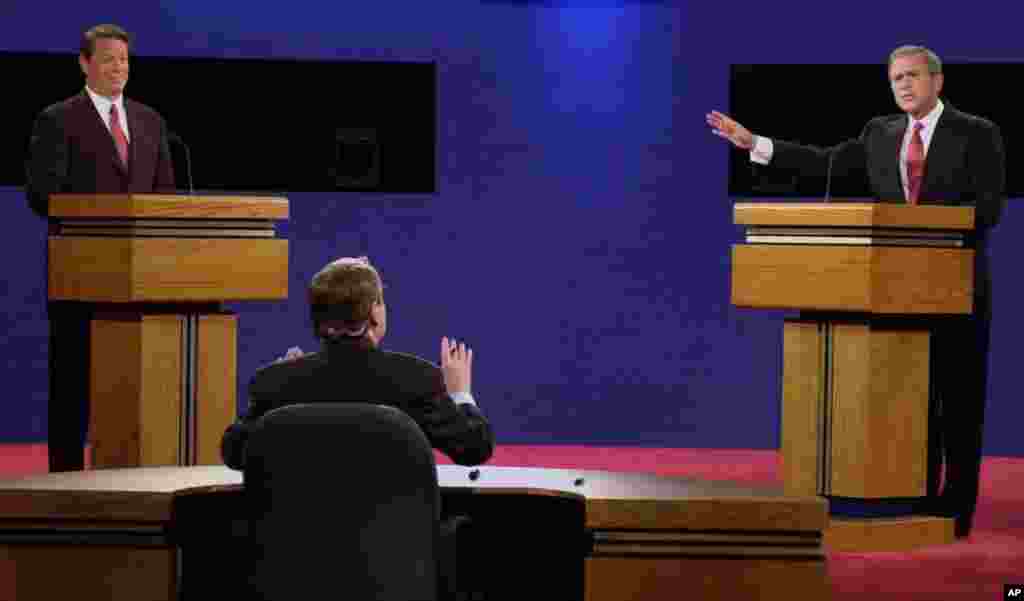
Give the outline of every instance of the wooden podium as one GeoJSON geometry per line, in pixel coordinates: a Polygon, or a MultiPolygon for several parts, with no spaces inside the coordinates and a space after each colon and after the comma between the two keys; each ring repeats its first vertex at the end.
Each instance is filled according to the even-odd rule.
{"type": "MultiPolygon", "coordinates": [[[[781,435],[784,485],[787,493],[868,500],[921,498],[927,493],[930,328],[945,316],[972,312],[974,251],[965,244],[974,224],[974,208],[877,203],[757,203],[737,203],[734,222],[745,226],[745,241],[732,247],[732,303],[738,307],[800,310],[800,316],[784,321],[781,435]]],[[[826,545],[838,551],[899,550],[953,541],[953,519],[911,516],[885,519],[833,518],[826,534],[826,545]]]]}
{"type": "Polygon", "coordinates": [[[52,195],[49,207],[51,222],[48,240],[48,293],[50,301],[76,301],[95,304],[90,329],[90,438],[93,468],[211,464],[220,462],[219,439],[236,412],[236,316],[219,308],[222,301],[285,299],[288,291],[288,241],[275,237],[274,221],[288,219],[288,204],[285,198],[164,195],[52,195]]]}

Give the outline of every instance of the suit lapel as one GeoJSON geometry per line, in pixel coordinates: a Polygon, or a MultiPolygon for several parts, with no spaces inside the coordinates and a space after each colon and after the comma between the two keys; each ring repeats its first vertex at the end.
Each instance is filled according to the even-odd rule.
{"type": "Polygon", "coordinates": [[[896,168],[889,170],[886,180],[883,184],[883,190],[892,191],[887,195],[893,200],[901,199],[906,203],[906,192],[902,183],[900,159],[900,152],[907,125],[906,117],[892,121],[887,125],[882,148],[883,156],[887,156],[895,162],[896,168]]]}
{"type": "MultiPolygon", "coordinates": [[[[93,131],[93,135],[98,139],[106,141],[102,143],[109,150],[109,155],[110,159],[119,171],[126,175],[128,172],[127,168],[121,161],[118,154],[116,145],[110,131],[107,127],[87,92],[83,90],[80,96],[81,100],[82,110],[88,112],[89,116],[85,119],[90,123],[90,127],[93,131]]],[[[132,145],[130,143],[129,147],[130,151],[128,156],[131,156],[131,149],[132,145]]]]}
{"type": "Polygon", "coordinates": [[[922,200],[931,198],[929,192],[936,189],[936,185],[942,174],[951,171],[959,151],[955,138],[954,128],[950,123],[956,119],[956,111],[947,103],[937,123],[931,139],[925,159],[925,169],[924,178],[919,196],[922,200]]]}
{"type": "Polygon", "coordinates": [[[141,139],[140,135],[140,126],[136,116],[136,112],[130,101],[126,98],[123,103],[126,114],[126,120],[128,128],[129,143],[128,146],[128,157],[129,155],[128,165],[129,171],[135,163],[136,149],[136,142],[141,139]]]}

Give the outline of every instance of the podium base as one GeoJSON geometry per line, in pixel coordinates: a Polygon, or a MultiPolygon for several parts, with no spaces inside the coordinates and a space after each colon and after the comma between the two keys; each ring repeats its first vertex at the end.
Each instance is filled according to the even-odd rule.
{"type": "Polygon", "coordinates": [[[903,552],[929,546],[950,544],[955,541],[954,518],[930,516],[909,516],[897,518],[832,518],[823,534],[824,546],[827,552],[903,552]]]}

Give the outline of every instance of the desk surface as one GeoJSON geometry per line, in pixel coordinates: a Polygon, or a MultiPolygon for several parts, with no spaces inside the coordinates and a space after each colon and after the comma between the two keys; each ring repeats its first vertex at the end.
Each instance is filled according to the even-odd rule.
{"type": "MultiPolygon", "coordinates": [[[[586,526],[595,529],[640,528],[712,530],[823,531],[828,519],[825,500],[814,497],[787,497],[780,488],[743,486],[735,483],[660,476],[652,474],[585,470],[482,466],[477,468],[445,465],[438,466],[439,481],[446,493],[541,495],[579,498],[586,506],[586,526]]],[[[170,522],[174,501],[182,496],[242,490],[242,473],[221,466],[109,469],[39,475],[0,481],[0,522],[11,520],[104,520],[143,522],[170,522]]]]}
{"type": "MultiPolygon", "coordinates": [[[[828,522],[825,500],[814,497],[786,497],[780,489],[636,473],[488,466],[473,468],[446,465],[437,467],[443,503],[469,510],[481,540],[488,542],[487,560],[468,568],[483,583],[500,583],[502,598],[525,598],[536,594],[535,582],[560,587],[559,599],[659,601],[679,598],[680,590],[693,599],[827,599],[829,590],[821,534],[828,522]],[[508,578],[508,565],[538,578],[508,578]]],[[[220,465],[92,470],[0,480],[0,597],[35,601],[73,596],[127,601],[142,598],[176,600],[196,582],[233,582],[218,571],[233,554],[226,551],[232,516],[238,516],[243,474],[220,465]],[[74,571],[54,580],[55,563],[74,571]]],[[[324,477],[344,477],[343,473],[325,472],[324,477]]],[[[228,592],[211,598],[231,598],[228,592]]]]}

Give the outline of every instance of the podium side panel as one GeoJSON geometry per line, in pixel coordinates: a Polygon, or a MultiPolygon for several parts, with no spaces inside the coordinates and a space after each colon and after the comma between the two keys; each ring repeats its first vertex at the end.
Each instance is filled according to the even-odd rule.
{"type": "Polygon", "coordinates": [[[182,317],[177,315],[147,315],[142,318],[143,336],[143,395],[141,399],[141,449],[140,466],[165,466],[178,465],[180,438],[180,416],[182,409],[182,362],[183,332],[182,317]]]}
{"type": "Polygon", "coordinates": [[[236,417],[237,343],[237,315],[204,315],[199,317],[197,376],[197,436],[196,463],[202,465],[221,464],[220,442],[225,429],[236,417]]]}
{"type": "Polygon", "coordinates": [[[131,247],[122,240],[107,238],[85,238],[50,236],[48,240],[48,299],[53,300],[76,300],[96,302],[114,302],[129,299],[131,288],[130,283],[131,247]]]}
{"type": "Polygon", "coordinates": [[[272,300],[288,298],[288,241],[279,239],[207,238],[137,238],[130,241],[134,260],[132,266],[132,301],[213,301],[236,300],[272,300]]]}
{"type": "Polygon", "coordinates": [[[274,238],[136,238],[55,236],[49,239],[49,296],[51,300],[72,300],[119,303],[134,302],[215,302],[237,300],[275,300],[288,298],[288,241],[274,238]]]}
{"type": "Polygon", "coordinates": [[[820,493],[822,434],[820,420],[824,387],[823,342],[817,322],[785,321],[783,329],[783,355],[784,359],[781,426],[782,478],[786,494],[800,496],[814,496],[820,493]]]}
{"type": "Polygon", "coordinates": [[[961,248],[885,247],[874,247],[872,253],[871,312],[897,314],[923,313],[928,314],[967,314],[973,310],[974,250],[961,248]]]}
{"type": "Polygon", "coordinates": [[[833,329],[834,389],[832,404],[831,495],[861,498],[916,497],[924,496],[927,472],[928,366],[928,331],[877,329],[867,324],[835,324],[833,329]]]}
{"type": "Polygon", "coordinates": [[[141,452],[140,445],[141,401],[143,397],[142,330],[139,321],[111,320],[97,318],[91,322],[90,365],[90,415],[89,438],[91,446],[93,468],[139,466],[141,452]]]}
{"type": "Polygon", "coordinates": [[[756,308],[791,308],[825,310],[866,311],[870,303],[869,279],[871,264],[870,248],[850,246],[786,245],[764,244],[738,244],[733,246],[732,285],[731,301],[734,306],[756,308]]]}
{"type": "Polygon", "coordinates": [[[91,364],[90,386],[92,407],[90,422],[90,436],[93,452],[92,466],[99,468],[177,465],[182,368],[181,361],[182,329],[180,317],[163,315],[105,319],[101,318],[92,321],[91,364]]]}

